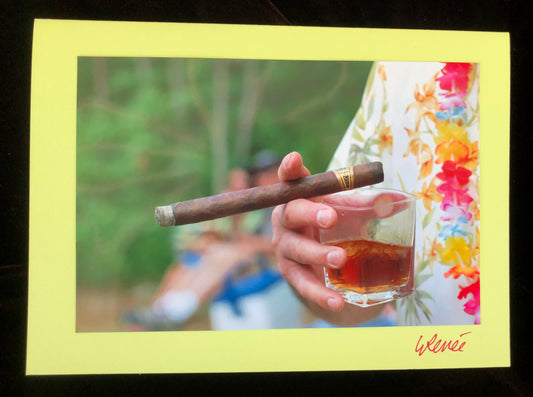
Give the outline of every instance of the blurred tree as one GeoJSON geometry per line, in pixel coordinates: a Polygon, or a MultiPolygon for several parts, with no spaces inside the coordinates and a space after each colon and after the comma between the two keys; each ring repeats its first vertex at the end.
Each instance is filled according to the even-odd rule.
{"type": "Polygon", "coordinates": [[[212,184],[212,192],[221,192],[226,186],[225,180],[228,170],[228,120],[229,96],[228,65],[226,61],[222,60],[215,60],[213,71],[213,100],[211,118],[211,146],[213,154],[211,159],[213,171],[212,184]]]}
{"type": "Polygon", "coordinates": [[[148,279],[157,280],[172,260],[173,228],[160,228],[154,220],[153,211],[155,206],[217,193],[225,187],[228,172],[234,167],[247,165],[255,152],[267,148],[283,155],[293,150],[301,151],[311,172],[320,172],[325,169],[339,141],[358,107],[371,62],[357,62],[136,58],[100,58],[80,57],[78,64],[77,170],[77,285],[120,283],[133,283],[148,279]]]}
{"type": "Polygon", "coordinates": [[[243,75],[242,90],[236,134],[236,153],[239,158],[249,158],[251,153],[252,134],[261,97],[264,86],[264,81],[267,77],[267,74],[270,69],[269,64],[265,69],[265,73],[261,76],[259,68],[259,61],[252,60],[245,63],[243,75]]]}
{"type": "Polygon", "coordinates": [[[106,58],[94,58],[92,63],[93,68],[94,84],[94,96],[102,101],[107,101],[109,92],[108,79],[108,73],[107,69],[108,61],[106,58]]]}

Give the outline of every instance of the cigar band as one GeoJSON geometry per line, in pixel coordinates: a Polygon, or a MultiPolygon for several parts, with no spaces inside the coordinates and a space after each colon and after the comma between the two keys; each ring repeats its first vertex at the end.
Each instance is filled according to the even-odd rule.
{"type": "Polygon", "coordinates": [[[342,190],[349,190],[354,189],[354,172],[353,167],[346,167],[348,168],[344,168],[338,169],[333,171],[338,180],[340,186],[341,186],[342,190]]]}

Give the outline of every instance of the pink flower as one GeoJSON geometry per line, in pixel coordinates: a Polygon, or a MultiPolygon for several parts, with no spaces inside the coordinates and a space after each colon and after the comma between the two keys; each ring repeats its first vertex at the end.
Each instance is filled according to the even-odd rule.
{"type": "Polygon", "coordinates": [[[441,71],[443,75],[436,79],[439,83],[440,88],[449,92],[463,92],[465,94],[468,88],[469,81],[468,77],[471,67],[471,63],[447,63],[441,71]]]}
{"type": "Polygon", "coordinates": [[[469,205],[474,199],[468,194],[468,190],[464,189],[458,188],[448,183],[444,183],[437,188],[437,192],[443,195],[441,206],[443,208],[450,205],[455,205],[460,207],[465,206],[467,210],[469,205]]]}
{"type": "Polygon", "coordinates": [[[462,92],[457,92],[449,94],[441,94],[444,100],[439,101],[439,108],[442,110],[446,110],[452,108],[462,108],[462,109],[466,108],[466,104],[464,100],[464,92],[460,91],[462,92]]]}
{"type": "Polygon", "coordinates": [[[443,196],[441,203],[441,208],[445,213],[442,220],[455,220],[465,216],[469,220],[473,217],[469,210],[469,204],[474,200],[468,193],[468,189],[461,187],[468,183],[472,172],[464,167],[457,167],[455,162],[448,160],[442,165],[442,171],[436,175],[437,178],[444,181],[437,189],[437,192],[443,196]]]}
{"type": "Polygon", "coordinates": [[[456,221],[461,218],[466,218],[469,222],[473,216],[469,210],[468,205],[458,205],[450,200],[450,202],[445,202],[441,204],[441,208],[445,213],[441,216],[441,220],[446,221],[456,221]]]}
{"type": "Polygon", "coordinates": [[[464,287],[460,286],[461,290],[457,298],[460,300],[466,298],[470,293],[473,297],[464,304],[464,310],[467,314],[475,316],[474,324],[480,324],[480,283],[479,278],[476,282],[464,287]]]}

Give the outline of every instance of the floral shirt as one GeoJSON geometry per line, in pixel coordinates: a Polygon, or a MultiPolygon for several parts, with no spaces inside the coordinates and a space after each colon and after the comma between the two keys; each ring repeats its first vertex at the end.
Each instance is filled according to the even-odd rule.
{"type": "Polygon", "coordinates": [[[407,191],[417,197],[415,290],[413,294],[396,302],[398,325],[425,325],[480,324],[479,205],[479,142],[478,65],[469,63],[385,62],[375,64],[370,74],[360,107],[339,146],[330,164],[331,169],[377,160],[383,162],[385,179],[381,186],[407,191]]]}

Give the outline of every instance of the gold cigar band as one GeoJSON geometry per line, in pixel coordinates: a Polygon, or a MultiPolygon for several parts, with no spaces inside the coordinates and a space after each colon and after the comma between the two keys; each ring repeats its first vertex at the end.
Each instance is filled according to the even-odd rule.
{"type": "Polygon", "coordinates": [[[346,168],[338,169],[333,171],[338,180],[340,186],[341,186],[342,190],[349,190],[354,189],[354,172],[353,167],[348,167],[346,168]]]}

